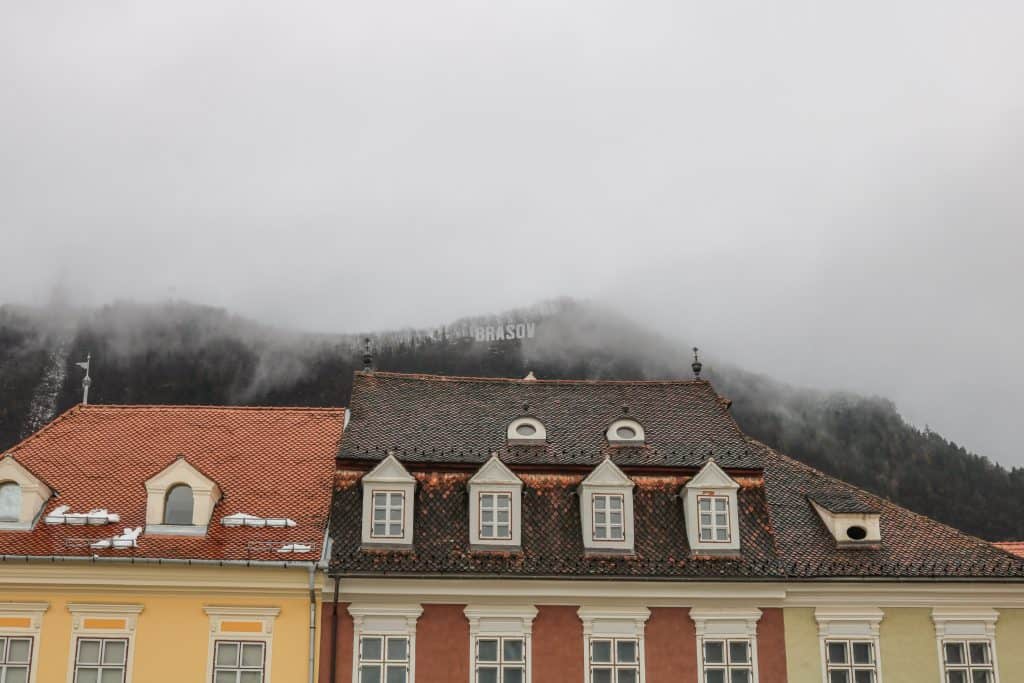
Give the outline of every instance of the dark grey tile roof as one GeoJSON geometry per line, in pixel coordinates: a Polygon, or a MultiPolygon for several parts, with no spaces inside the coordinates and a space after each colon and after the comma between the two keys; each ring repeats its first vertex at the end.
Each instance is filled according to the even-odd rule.
{"type": "Polygon", "coordinates": [[[619,465],[698,466],[712,456],[723,467],[761,469],[763,448],[746,439],[729,413],[727,401],[716,394],[708,382],[701,380],[650,382],[543,380],[537,381],[449,377],[376,372],[356,373],[350,405],[352,418],[340,450],[341,459],[378,460],[392,450],[401,461],[482,463],[497,451],[507,463],[562,464],[585,465],[598,463],[611,452],[619,465]],[[549,433],[546,446],[508,447],[505,434],[509,422],[526,414],[542,421],[549,433]],[[643,448],[608,447],[604,434],[611,422],[627,415],[645,427],[647,445],[643,448]]]}
{"type": "Polygon", "coordinates": [[[846,492],[835,492],[813,491],[806,496],[823,508],[833,513],[841,514],[845,513],[868,514],[880,512],[880,506],[866,499],[846,492]]]}

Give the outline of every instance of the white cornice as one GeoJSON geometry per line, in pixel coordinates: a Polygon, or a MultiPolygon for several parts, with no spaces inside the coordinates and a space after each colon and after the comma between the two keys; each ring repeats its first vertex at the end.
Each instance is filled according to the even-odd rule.
{"type": "Polygon", "coordinates": [[[225,617],[237,617],[241,616],[250,617],[277,617],[280,613],[280,608],[274,607],[253,607],[231,606],[204,606],[203,608],[205,613],[210,616],[225,617]]]}
{"type": "Polygon", "coordinates": [[[736,608],[694,607],[689,610],[690,618],[694,621],[697,636],[713,634],[720,636],[730,636],[755,637],[758,622],[762,615],[762,610],[755,608],[736,608]]]}

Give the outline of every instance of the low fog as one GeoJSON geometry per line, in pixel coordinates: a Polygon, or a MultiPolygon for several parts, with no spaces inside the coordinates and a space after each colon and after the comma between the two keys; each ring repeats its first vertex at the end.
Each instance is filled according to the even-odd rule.
{"type": "Polygon", "coordinates": [[[887,396],[910,419],[1008,465],[1024,464],[1015,439],[1024,404],[1021,250],[1024,213],[1024,5],[1018,2],[776,3],[584,2],[283,2],[0,2],[0,303],[98,305],[117,299],[198,301],[283,329],[339,332],[431,325],[565,295],[602,303],[684,345],[697,344],[719,359],[796,384],[887,396]]]}

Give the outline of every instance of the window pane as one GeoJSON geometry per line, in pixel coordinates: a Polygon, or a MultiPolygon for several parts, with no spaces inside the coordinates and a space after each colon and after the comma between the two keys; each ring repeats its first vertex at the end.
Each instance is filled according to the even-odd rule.
{"type": "Polygon", "coordinates": [[[701,527],[700,532],[700,541],[712,541],[712,530],[708,527],[701,527]]]}
{"type": "Polygon", "coordinates": [[[503,671],[503,683],[523,683],[524,679],[524,675],[522,667],[505,667],[503,671]]]}
{"type": "Polygon", "coordinates": [[[241,671],[240,674],[239,683],[261,683],[263,676],[262,671],[241,671]]]}
{"type": "Polygon", "coordinates": [[[363,665],[360,669],[360,683],[381,683],[381,665],[363,665]]]}
{"type": "Polygon", "coordinates": [[[401,528],[401,523],[392,523],[389,528],[389,535],[394,537],[398,537],[402,535],[401,528]]]}
{"type": "Polygon", "coordinates": [[[484,662],[498,662],[498,641],[494,639],[478,639],[477,654],[478,660],[484,662]]]}
{"type": "Polygon", "coordinates": [[[391,665],[387,667],[386,683],[405,683],[406,679],[406,669],[405,665],[391,665]]]}
{"type": "Polygon", "coordinates": [[[947,683],[968,683],[967,672],[962,670],[956,670],[947,672],[947,683]]]}
{"type": "Polygon", "coordinates": [[[379,637],[365,637],[361,639],[361,651],[360,655],[363,660],[382,660],[382,639],[379,637]]]}
{"type": "Polygon", "coordinates": [[[389,521],[394,522],[402,522],[403,511],[401,507],[391,507],[389,514],[389,521]]]}
{"type": "Polygon", "coordinates": [[[716,498],[714,502],[715,502],[715,510],[720,512],[721,511],[725,511],[727,506],[726,504],[726,500],[722,498],[716,498]]]}
{"type": "Polygon", "coordinates": [[[607,533],[606,528],[602,526],[595,527],[595,538],[600,539],[604,539],[607,537],[607,533]]]}
{"type": "Polygon", "coordinates": [[[621,512],[613,512],[609,514],[610,523],[614,525],[622,525],[622,516],[621,512]]]}
{"type": "Polygon", "coordinates": [[[728,523],[727,519],[727,515],[723,514],[715,514],[715,524],[719,526],[726,526],[728,523]]]}
{"type": "Polygon", "coordinates": [[[716,540],[723,541],[728,540],[728,528],[718,528],[716,531],[716,540]]]}
{"type": "Polygon", "coordinates": [[[259,643],[247,643],[242,645],[242,650],[241,665],[244,667],[261,667],[263,664],[263,645],[259,643]]]}
{"type": "Polygon", "coordinates": [[[100,641],[96,640],[79,640],[77,662],[81,664],[98,664],[100,657],[100,641]]]}
{"type": "Polygon", "coordinates": [[[8,481],[0,485],[0,521],[18,521],[21,513],[21,487],[17,483],[8,481]]]}
{"type": "Polygon", "coordinates": [[[617,663],[624,664],[629,664],[636,663],[637,659],[637,644],[635,641],[625,640],[616,642],[617,656],[617,663]]]}
{"type": "Polygon", "coordinates": [[[8,667],[6,671],[6,678],[4,679],[4,683],[26,683],[28,679],[28,667],[8,667]]]}
{"type": "Polygon", "coordinates": [[[852,646],[853,663],[858,664],[868,664],[872,663],[872,646],[870,643],[860,642],[854,642],[852,646]]]}
{"type": "Polygon", "coordinates": [[[855,683],[873,683],[874,679],[874,672],[870,670],[858,670],[854,672],[854,679],[855,683]]]}
{"type": "Polygon", "coordinates": [[[846,643],[838,642],[830,642],[827,647],[828,659],[829,663],[846,663],[848,660],[846,643]]]}
{"type": "Polygon", "coordinates": [[[499,510],[497,513],[497,521],[500,523],[507,523],[509,520],[509,510],[499,510]]]}
{"type": "Polygon", "coordinates": [[[387,659],[391,661],[405,661],[408,657],[408,642],[406,638],[403,637],[399,638],[387,638],[387,659]]]}
{"type": "Polygon", "coordinates": [[[22,663],[26,664],[29,663],[31,650],[31,640],[23,638],[11,638],[8,642],[7,663],[19,664],[22,663]]]}
{"type": "Polygon", "coordinates": [[[497,667],[480,667],[478,670],[477,683],[498,683],[498,671],[497,667]]]}
{"type": "Polygon", "coordinates": [[[636,683],[637,679],[637,670],[629,669],[618,671],[617,683],[636,683]]]}
{"type": "Polygon", "coordinates": [[[373,526],[373,532],[372,532],[374,536],[386,536],[386,523],[382,522],[375,522],[373,526]]]}
{"type": "Polygon", "coordinates": [[[733,669],[730,674],[730,683],[750,683],[751,677],[751,671],[744,669],[733,669]]]}
{"type": "Polygon", "coordinates": [[[123,641],[105,641],[103,649],[103,664],[125,664],[125,659],[126,643],[123,641]]]}
{"type": "Polygon", "coordinates": [[[723,641],[704,641],[704,652],[705,662],[713,664],[725,662],[725,647],[723,641]]]}
{"type": "Polygon", "coordinates": [[[594,669],[592,672],[592,683],[613,683],[612,674],[612,669],[594,669]]]}
{"type": "Polygon", "coordinates": [[[100,683],[121,683],[123,680],[123,669],[119,667],[117,668],[105,668],[101,669],[100,679],[100,683]]]}
{"type": "Polygon", "coordinates": [[[595,640],[591,642],[591,661],[598,663],[611,663],[611,641],[605,640],[595,640]]]}
{"type": "Polygon", "coordinates": [[[726,683],[725,673],[725,669],[705,669],[705,679],[706,683],[726,683]]]}
{"type": "Polygon", "coordinates": [[[844,670],[829,671],[829,683],[850,683],[849,672],[844,670]]]}
{"type": "Polygon", "coordinates": [[[232,671],[215,671],[214,683],[237,683],[236,678],[236,672],[232,671]]]}
{"type": "Polygon", "coordinates": [[[989,664],[989,653],[987,643],[981,642],[974,642],[969,645],[970,658],[971,664],[989,664]]]}
{"type": "Polygon", "coordinates": [[[238,643],[218,643],[217,646],[215,661],[215,666],[220,667],[233,667],[237,666],[238,660],[238,643]]]}
{"type": "Polygon", "coordinates": [[[191,487],[185,484],[179,484],[170,488],[165,499],[164,524],[175,525],[191,525],[193,521],[193,503],[194,499],[191,487]]]}
{"type": "Polygon", "coordinates": [[[497,531],[496,536],[504,538],[510,536],[509,526],[505,525],[497,526],[497,531]]]}
{"type": "Polygon", "coordinates": [[[483,494],[481,497],[481,506],[486,508],[493,507],[493,494],[483,494]]]}
{"type": "Polygon", "coordinates": [[[373,518],[375,522],[382,522],[386,521],[387,517],[387,510],[383,508],[375,508],[373,518]]]}
{"type": "Polygon", "coordinates": [[[80,668],[76,670],[76,676],[75,683],[98,683],[98,669],[94,668],[80,668]]]}
{"type": "Polygon", "coordinates": [[[711,508],[711,501],[706,498],[702,498],[699,502],[699,508],[701,512],[710,512],[711,508]]]}
{"type": "Polygon", "coordinates": [[[729,641],[729,662],[736,664],[745,664],[749,662],[749,643],[746,641],[729,641]]]}
{"type": "Polygon", "coordinates": [[[991,671],[983,670],[980,671],[976,670],[972,672],[972,683],[992,683],[993,679],[991,671]]]}
{"type": "Polygon", "coordinates": [[[712,514],[700,514],[700,522],[702,526],[710,526],[712,522],[712,514]]]}
{"type": "Polygon", "coordinates": [[[609,505],[610,509],[614,511],[618,511],[622,509],[623,500],[619,497],[611,497],[609,500],[609,505]]]}
{"type": "Polygon", "coordinates": [[[523,653],[524,649],[522,640],[516,639],[505,639],[503,642],[503,657],[506,662],[518,662],[523,661],[523,653]]]}
{"type": "Polygon", "coordinates": [[[949,664],[961,664],[965,663],[964,652],[964,644],[956,642],[945,643],[944,649],[946,661],[949,664]]]}
{"type": "Polygon", "coordinates": [[[484,523],[491,523],[494,521],[493,512],[489,510],[483,510],[481,513],[481,521],[484,523]]]}

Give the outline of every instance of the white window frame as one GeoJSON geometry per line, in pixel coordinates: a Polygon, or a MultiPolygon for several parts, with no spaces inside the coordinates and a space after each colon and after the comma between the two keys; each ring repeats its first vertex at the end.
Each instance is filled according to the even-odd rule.
{"type": "MultiPolygon", "coordinates": [[[[751,682],[755,683],[759,680],[758,661],[757,625],[762,615],[762,610],[755,608],[695,608],[690,608],[690,616],[695,625],[697,645],[698,681],[704,683],[705,679],[704,669],[705,665],[704,647],[705,641],[724,641],[728,650],[728,641],[747,641],[750,660],[749,666],[741,667],[750,670],[752,675],[751,682]]],[[[728,660],[728,651],[725,658],[728,660]]]]}
{"type": "Polygon", "coordinates": [[[490,548],[517,549],[521,547],[522,509],[522,493],[523,483],[495,454],[481,467],[467,483],[469,498],[469,522],[470,546],[485,550],[490,548]],[[509,496],[511,506],[510,513],[509,536],[502,538],[492,538],[482,536],[481,496],[490,494],[509,496]]]}
{"type": "Polygon", "coordinates": [[[68,656],[67,683],[75,683],[77,658],[80,640],[126,640],[124,683],[132,683],[135,642],[135,634],[138,618],[143,610],[143,604],[112,604],[68,603],[66,607],[72,617],[72,638],[68,656]],[[100,622],[122,621],[123,626],[118,629],[105,626],[93,628],[89,623],[94,620],[100,622]]]}
{"type": "Polygon", "coordinates": [[[527,416],[515,419],[507,426],[506,437],[509,445],[520,445],[524,446],[537,445],[545,445],[547,438],[547,433],[544,424],[536,418],[527,416]],[[534,428],[534,433],[530,435],[525,436],[518,433],[518,428],[523,425],[528,425],[534,428]]]}
{"type": "Polygon", "coordinates": [[[382,645],[385,650],[382,654],[386,656],[386,637],[407,637],[407,648],[409,672],[408,683],[415,683],[416,643],[416,624],[423,611],[421,605],[379,605],[354,603],[349,605],[348,610],[353,620],[352,683],[358,683],[361,660],[361,638],[366,637],[378,637],[385,639],[382,645]]]}
{"type": "Polygon", "coordinates": [[[390,490],[382,488],[374,488],[371,494],[371,507],[370,532],[371,538],[378,540],[385,539],[403,539],[405,535],[405,508],[407,503],[404,490],[390,490]],[[375,533],[378,522],[376,518],[378,510],[384,510],[385,514],[384,527],[384,533],[375,533]],[[392,513],[398,511],[399,534],[392,534],[389,529],[393,523],[392,513]],[[385,501],[382,508],[378,503],[378,498],[383,496],[385,501]],[[396,498],[399,502],[397,506],[392,504],[396,498]]]}
{"type": "Polygon", "coordinates": [[[28,683],[35,683],[39,661],[40,633],[43,615],[49,608],[49,603],[45,602],[0,602],[0,617],[24,622],[24,625],[15,625],[0,627],[0,638],[12,639],[26,638],[31,640],[28,679],[28,683]]]}
{"type": "Polygon", "coordinates": [[[730,545],[733,541],[734,529],[731,523],[731,501],[728,495],[707,492],[697,495],[698,523],[698,537],[702,543],[709,543],[730,545]],[[709,514],[712,521],[707,525],[703,524],[702,516],[706,513],[700,507],[705,500],[709,503],[709,514]],[[726,520],[724,525],[717,523],[717,518],[721,513],[715,508],[718,502],[724,503],[725,508],[724,512],[726,520]],[[718,529],[724,529],[726,533],[726,539],[718,539],[717,534],[718,529]],[[711,540],[705,540],[703,532],[707,528],[710,532],[711,540]]]}
{"type": "Polygon", "coordinates": [[[362,545],[406,546],[412,546],[414,534],[413,522],[414,516],[416,479],[409,473],[393,454],[390,454],[362,478],[363,495],[362,516],[362,545]],[[373,520],[375,496],[378,492],[399,493],[403,494],[404,505],[402,521],[402,536],[378,536],[373,533],[373,520]]]}
{"type": "MultiPolygon", "coordinates": [[[[996,644],[996,622],[999,616],[997,610],[990,608],[954,608],[935,608],[932,612],[932,618],[935,626],[939,666],[943,683],[948,681],[944,647],[946,643],[957,642],[968,644],[972,642],[983,642],[988,644],[994,683],[1000,683],[996,644]]],[[[969,657],[969,651],[964,653],[969,657]]]]}
{"type": "Polygon", "coordinates": [[[595,542],[613,541],[618,542],[625,540],[625,529],[626,525],[625,514],[625,497],[623,493],[596,492],[591,495],[592,517],[591,531],[592,537],[595,542]],[[619,524],[615,524],[611,520],[612,512],[618,512],[620,516],[619,524]],[[614,500],[618,500],[618,508],[616,511],[610,503],[614,500]],[[604,522],[598,521],[598,514],[604,515],[604,522]],[[599,528],[605,532],[603,536],[598,534],[599,528]],[[613,537],[612,532],[617,529],[619,534],[613,537]],[[599,502],[603,503],[603,508],[599,509],[599,502]]]}
{"type": "Polygon", "coordinates": [[[581,534],[585,551],[598,554],[603,551],[626,554],[634,552],[634,520],[633,491],[635,484],[611,460],[606,458],[579,485],[578,492],[580,499],[581,534]],[[594,497],[602,495],[618,495],[622,497],[623,535],[621,539],[595,538],[595,508],[594,497]]]}
{"type": "Polygon", "coordinates": [[[688,542],[693,554],[717,554],[734,555],[740,551],[740,533],[738,496],[739,484],[720,468],[713,459],[709,459],[699,472],[688,482],[684,485],[680,494],[684,501],[684,513],[688,542]],[[729,529],[729,539],[725,541],[702,541],[700,533],[701,529],[699,503],[700,499],[722,497],[726,498],[729,529]]]}
{"type": "Polygon", "coordinates": [[[210,621],[210,635],[208,644],[207,681],[214,682],[216,647],[217,642],[255,642],[262,643],[264,648],[263,683],[271,683],[271,675],[273,656],[273,635],[275,622],[281,608],[270,607],[215,606],[208,605],[203,608],[210,621]],[[239,623],[249,623],[255,625],[257,630],[237,630],[233,625],[239,623]]]}
{"type": "Polygon", "coordinates": [[[502,648],[501,639],[519,639],[523,641],[524,655],[524,683],[531,683],[532,655],[532,623],[537,614],[537,609],[531,605],[522,607],[508,606],[470,605],[463,609],[470,626],[470,683],[477,683],[477,645],[479,640],[499,639],[499,652],[502,648]]]}
{"type": "Polygon", "coordinates": [[[874,683],[882,683],[882,666],[879,636],[880,623],[884,617],[882,610],[876,607],[820,607],[815,610],[815,616],[819,629],[819,640],[820,658],[823,683],[828,683],[828,670],[827,643],[835,641],[868,642],[872,645],[874,672],[874,683]]]}
{"type": "MultiPolygon", "coordinates": [[[[645,625],[650,616],[650,610],[643,608],[639,609],[612,607],[593,607],[585,606],[578,609],[577,613],[583,624],[584,650],[584,683],[591,683],[591,645],[593,641],[606,640],[633,640],[637,641],[638,683],[646,683],[645,644],[645,625]]],[[[614,653],[615,647],[614,641],[612,645],[614,653]]]]}
{"type": "Polygon", "coordinates": [[[502,540],[508,541],[512,540],[512,520],[513,496],[510,491],[477,491],[479,511],[478,530],[480,539],[489,541],[502,540]],[[498,535],[498,528],[503,524],[497,519],[497,515],[502,512],[507,512],[507,519],[504,523],[508,530],[506,535],[498,535]],[[488,511],[491,515],[491,522],[484,521],[484,514],[488,511]],[[485,504],[487,498],[490,498],[492,504],[488,508],[485,504]],[[500,505],[498,501],[505,501],[506,505],[500,505]],[[491,533],[485,534],[489,526],[491,533]]]}

